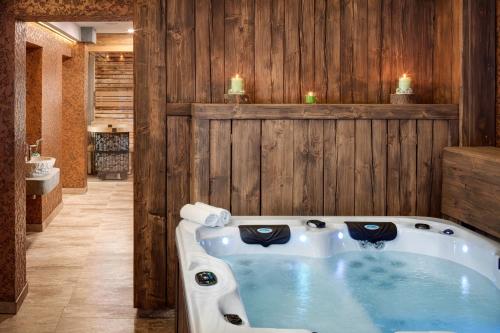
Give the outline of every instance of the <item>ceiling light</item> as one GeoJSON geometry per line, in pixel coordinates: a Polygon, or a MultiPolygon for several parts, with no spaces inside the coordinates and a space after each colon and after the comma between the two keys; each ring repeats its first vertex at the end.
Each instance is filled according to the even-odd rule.
{"type": "Polygon", "coordinates": [[[68,34],[47,22],[37,22],[37,24],[54,33],[60,37],[67,42],[72,43],[70,44],[75,44],[79,41],[72,36],[68,34]]]}

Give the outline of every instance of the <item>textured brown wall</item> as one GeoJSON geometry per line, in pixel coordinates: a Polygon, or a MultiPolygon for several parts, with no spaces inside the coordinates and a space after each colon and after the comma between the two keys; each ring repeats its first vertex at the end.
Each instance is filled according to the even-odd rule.
{"type": "Polygon", "coordinates": [[[30,144],[35,144],[36,140],[42,137],[42,66],[42,61],[43,49],[40,47],[32,44],[28,44],[26,58],[26,124],[28,125],[26,128],[26,142],[30,144]]]}
{"type": "MultiPolygon", "coordinates": [[[[40,47],[42,54],[42,62],[41,93],[42,97],[41,110],[41,114],[36,114],[27,118],[27,121],[36,119],[35,123],[26,123],[27,132],[31,133],[30,129],[35,126],[39,126],[39,121],[41,121],[40,133],[43,140],[41,151],[42,155],[56,158],[56,167],[61,167],[62,163],[62,98],[62,70],[63,56],[71,56],[71,45],[55,34],[44,28],[34,23],[28,23],[26,26],[26,41],[33,45],[40,47]]],[[[31,196],[27,196],[27,200],[26,207],[27,211],[26,222],[32,224],[42,223],[62,201],[62,183],[47,195],[37,196],[34,200],[31,196]]],[[[27,113],[40,110],[27,108],[27,113]]],[[[35,142],[28,142],[32,144],[35,142]]]]}
{"type": "Polygon", "coordinates": [[[62,137],[61,172],[62,186],[65,188],[87,188],[87,182],[87,104],[88,54],[86,44],[80,43],[73,46],[72,58],[68,58],[63,61],[63,76],[62,87],[63,105],[62,116],[63,120],[62,125],[62,137]]]}
{"type": "Polygon", "coordinates": [[[24,176],[25,106],[25,66],[26,52],[24,24],[16,23],[13,18],[12,9],[8,3],[2,2],[0,10],[0,155],[0,254],[0,308],[15,302],[26,285],[25,229],[25,180],[24,176]]]}
{"type": "Polygon", "coordinates": [[[133,14],[132,0],[91,0],[71,1],[49,0],[39,1],[41,0],[18,0],[16,3],[16,17],[26,21],[117,21],[132,20],[133,14]]]}

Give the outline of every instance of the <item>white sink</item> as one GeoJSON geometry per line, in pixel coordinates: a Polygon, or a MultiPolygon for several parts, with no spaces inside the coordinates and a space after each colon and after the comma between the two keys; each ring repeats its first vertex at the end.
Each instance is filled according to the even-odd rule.
{"type": "Polygon", "coordinates": [[[39,157],[32,157],[30,161],[25,161],[25,173],[27,178],[42,177],[48,175],[53,168],[55,163],[56,159],[52,157],[45,157],[41,156],[39,157]]]}

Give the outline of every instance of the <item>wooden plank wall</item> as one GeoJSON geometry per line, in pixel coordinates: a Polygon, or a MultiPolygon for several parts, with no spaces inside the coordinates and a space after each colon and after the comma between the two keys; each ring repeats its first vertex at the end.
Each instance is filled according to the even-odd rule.
{"type": "Polygon", "coordinates": [[[195,116],[193,121],[191,201],[201,200],[228,209],[235,215],[395,215],[411,216],[415,215],[439,217],[441,197],[441,164],[443,147],[458,145],[458,119],[372,119],[244,119],[224,120],[200,119],[195,116]]]}
{"type": "Polygon", "coordinates": [[[118,119],[133,119],[133,90],[134,86],[133,69],[133,53],[127,52],[121,53],[95,53],[95,117],[98,119],[104,118],[113,120],[118,119]]]}
{"type": "Polygon", "coordinates": [[[169,0],[167,4],[167,103],[199,102],[221,102],[231,76],[238,72],[244,78],[247,91],[255,103],[298,103],[306,91],[315,90],[322,103],[373,103],[388,102],[390,92],[396,88],[397,78],[405,71],[414,77],[415,89],[423,103],[459,103],[460,77],[461,0],[289,0],[169,0]]]}
{"type": "Polygon", "coordinates": [[[116,127],[122,127],[129,131],[130,135],[130,150],[134,152],[134,106],[133,102],[134,98],[134,77],[133,70],[134,56],[132,52],[95,52],[95,59],[94,113],[94,118],[91,123],[93,126],[106,125],[110,124],[116,127]]]}

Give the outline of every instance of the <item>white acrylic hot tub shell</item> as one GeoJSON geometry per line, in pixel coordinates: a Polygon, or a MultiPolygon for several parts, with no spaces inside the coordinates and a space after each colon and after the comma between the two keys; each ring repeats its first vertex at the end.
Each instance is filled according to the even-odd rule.
{"type": "Polygon", "coordinates": [[[499,261],[500,249],[499,245],[462,227],[444,220],[428,218],[386,217],[233,217],[231,223],[223,228],[208,228],[185,220],[180,223],[176,231],[176,238],[183,281],[191,333],[310,333],[306,330],[299,330],[260,328],[253,328],[248,325],[248,319],[237,289],[237,283],[229,265],[212,255],[224,255],[250,253],[267,253],[321,257],[327,257],[339,252],[360,250],[360,245],[349,237],[345,221],[390,221],[396,223],[398,228],[398,237],[393,241],[387,242],[383,250],[408,252],[434,256],[460,263],[484,275],[500,289],[500,278],[499,261]],[[257,245],[247,245],[240,240],[238,226],[244,224],[288,224],[291,229],[291,239],[287,244],[271,246],[267,248],[257,245]],[[209,287],[199,286],[195,281],[195,274],[201,271],[213,271],[218,278],[218,284],[209,287]],[[236,326],[229,323],[222,317],[226,313],[238,314],[245,323],[241,326],[236,326]],[[318,229],[307,227],[304,222],[312,218],[319,219],[328,223],[326,229],[318,229]],[[414,228],[415,223],[429,223],[431,230],[419,230],[414,228]],[[448,227],[454,230],[454,235],[445,235],[440,232],[448,227]]]}

